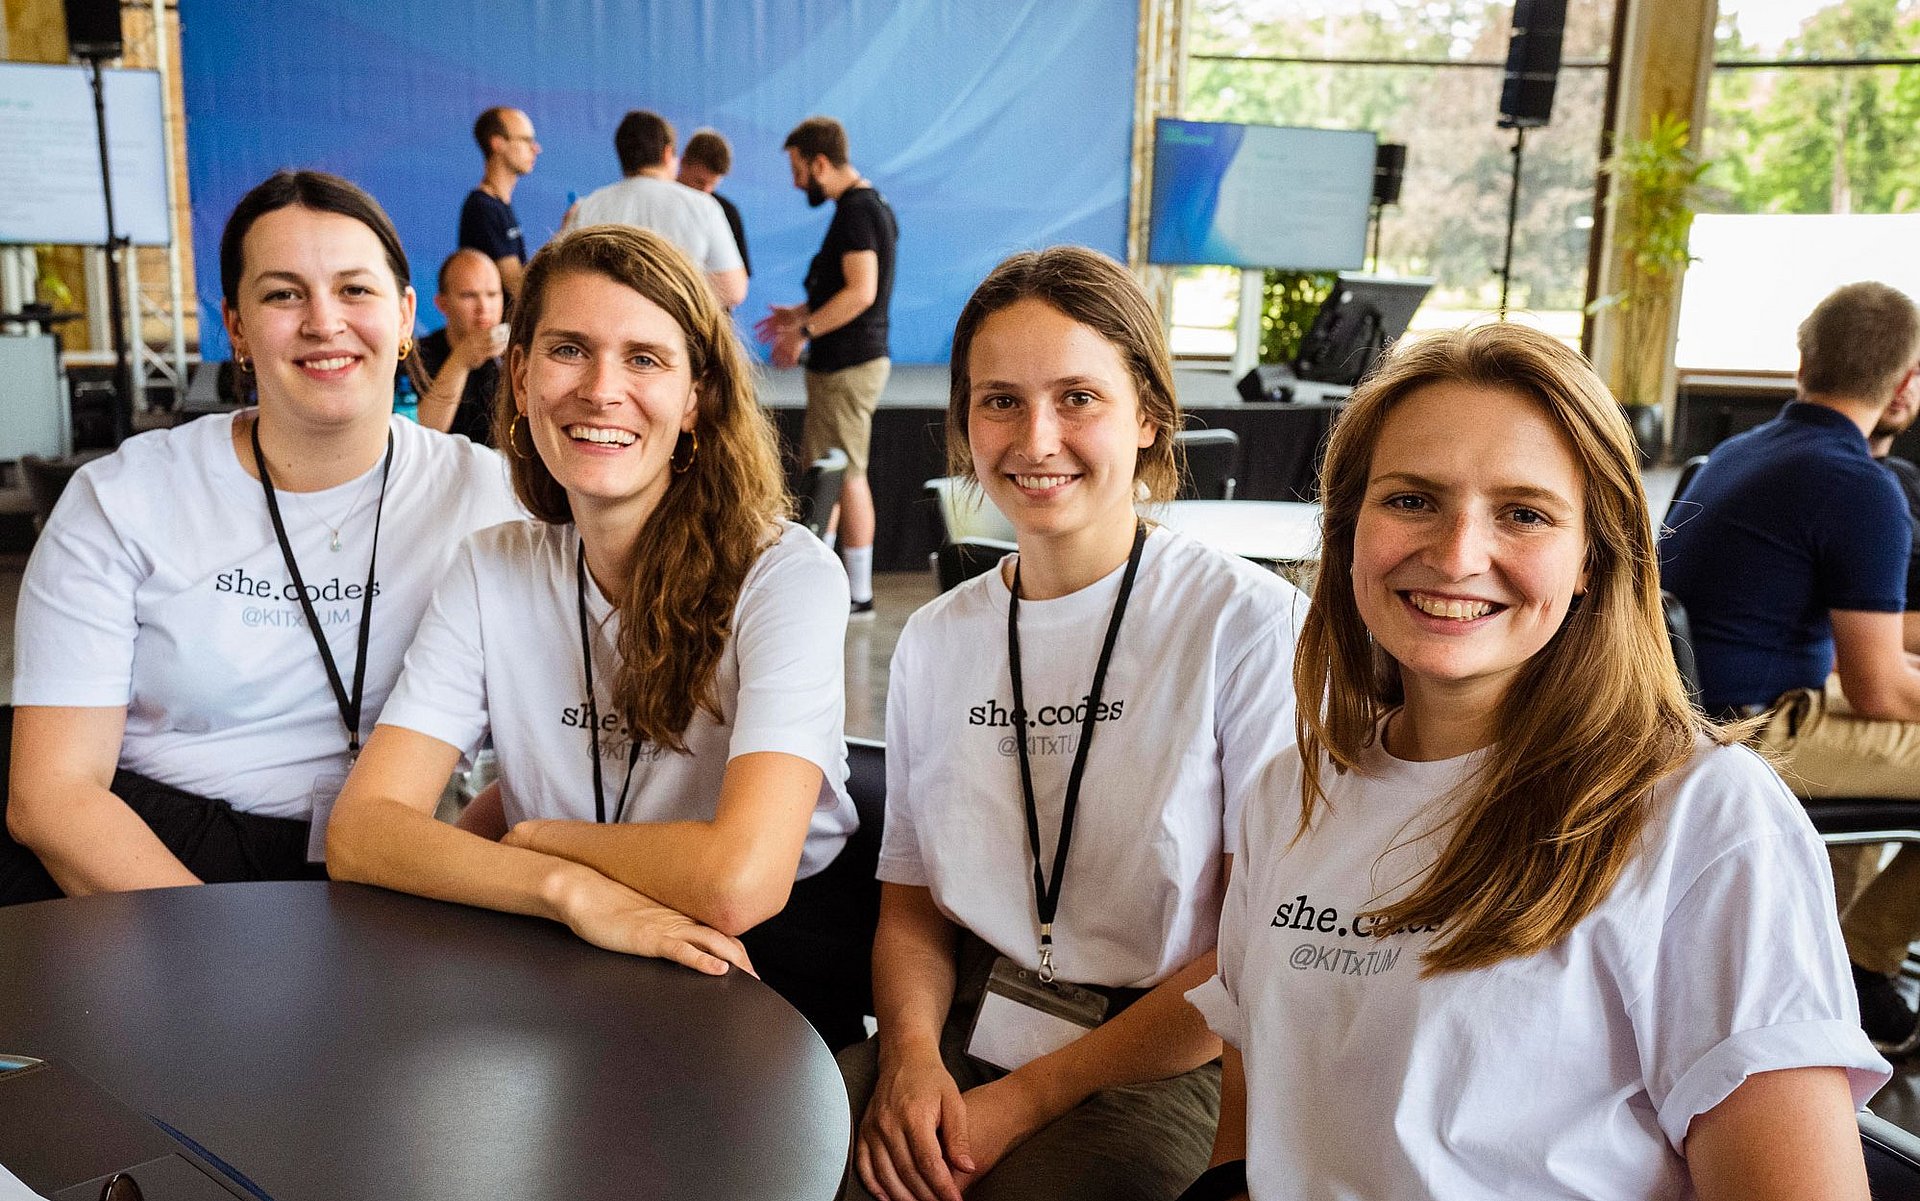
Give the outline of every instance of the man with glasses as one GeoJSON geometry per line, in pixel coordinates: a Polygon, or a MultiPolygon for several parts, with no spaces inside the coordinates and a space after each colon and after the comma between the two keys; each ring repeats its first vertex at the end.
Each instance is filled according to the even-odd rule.
{"type": "Polygon", "coordinates": [[[477,250],[496,263],[507,297],[516,295],[528,256],[519,221],[511,206],[512,194],[520,178],[530,173],[541,150],[529,116],[517,109],[497,106],[484,111],[476,121],[472,134],[486,160],[482,182],[468,195],[461,209],[458,231],[458,246],[477,250]]]}

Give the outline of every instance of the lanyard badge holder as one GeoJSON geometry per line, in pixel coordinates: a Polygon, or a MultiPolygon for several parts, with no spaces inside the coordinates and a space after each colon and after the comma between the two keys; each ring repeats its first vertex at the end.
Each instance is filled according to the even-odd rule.
{"type": "MultiPolygon", "coordinates": [[[[346,733],[349,772],[360,748],[359,728],[363,705],[366,663],[368,655],[381,521],[394,450],[394,439],[390,430],[381,470],[382,476],[357,641],[355,666],[351,694],[346,687],[307,590],[284,525],[275,489],[261,446],[257,415],[250,431],[251,443],[270,518],[291,581],[296,591],[306,624],[318,651],[346,733]]],[[[333,807],[346,781],[346,773],[330,772],[317,777],[309,794],[309,832],[306,859],[311,864],[324,863],[327,824],[333,807]]]]}
{"type": "Polygon", "coordinates": [[[1109,1002],[1102,994],[1055,978],[1053,932],[1084,772],[1107,673],[1144,549],[1147,528],[1137,525],[1135,536],[1097,663],[1063,801],[1061,823],[1051,875],[1043,870],[1038,811],[1032,779],[1018,633],[1020,574],[1017,559],[1008,615],[1008,650],[1016,744],[1034,878],[1034,893],[1038,922],[1038,968],[1030,971],[1001,956],[996,958],[969,1033],[967,1054],[977,1061],[1009,1072],[1072,1042],[1105,1020],[1109,1002]]]}

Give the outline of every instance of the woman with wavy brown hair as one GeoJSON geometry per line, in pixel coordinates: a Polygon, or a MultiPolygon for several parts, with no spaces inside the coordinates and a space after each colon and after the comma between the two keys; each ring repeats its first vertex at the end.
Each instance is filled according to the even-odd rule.
{"type": "Polygon", "coordinates": [[[849,990],[865,976],[857,923],[834,911],[836,860],[857,820],[844,788],[842,649],[848,602],[844,574],[822,543],[789,521],[773,431],[755,402],[747,363],[726,315],[697,269],[658,235],[623,227],[594,227],[559,239],[533,259],[516,308],[498,417],[518,496],[535,518],[475,534],[441,584],[393,695],[344,792],[328,833],[333,874],[435,897],[550,917],[604,948],[667,957],[714,974],[752,963],[836,1044],[860,1037],[860,1002],[849,990]],[[493,735],[502,787],[476,801],[455,829],[432,820],[435,803],[458,760],[493,735]]]}
{"type": "Polygon", "coordinates": [[[1822,847],[1796,802],[1768,766],[1689,705],[1666,641],[1651,523],[1628,429],[1608,392],[1580,355],[1540,332],[1503,324],[1433,336],[1399,350],[1357,391],[1330,442],[1323,473],[1324,554],[1294,670],[1298,707],[1299,751],[1279,758],[1246,813],[1242,853],[1223,910],[1217,976],[1190,995],[1231,1050],[1212,1180],[1188,1196],[1327,1197],[1866,1197],[1853,1111],[1889,1074],[1858,1028],[1822,847]]]}

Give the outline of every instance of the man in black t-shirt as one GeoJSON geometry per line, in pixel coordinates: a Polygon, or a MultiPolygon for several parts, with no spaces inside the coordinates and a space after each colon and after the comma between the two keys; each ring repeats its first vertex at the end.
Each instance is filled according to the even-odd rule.
{"type": "Polygon", "coordinates": [[[541,149],[528,116],[520,110],[497,106],[482,113],[474,125],[473,136],[485,158],[483,181],[466,197],[459,219],[458,246],[475,249],[495,263],[507,295],[517,294],[521,275],[528,257],[519,221],[510,204],[518,180],[531,172],[541,149]]]}
{"type": "Polygon", "coordinates": [[[751,269],[746,236],[739,209],[729,200],[716,191],[717,186],[731,170],[732,157],[731,147],[723,135],[712,129],[700,129],[691,136],[681,153],[677,182],[712,195],[722,209],[740,254],[743,270],[750,275],[751,269]]]}
{"type": "Polygon", "coordinates": [[[840,551],[847,568],[855,618],[872,614],[872,545],[876,518],[867,473],[872,414],[889,376],[888,319],[898,228],[891,208],[849,161],[845,128],[829,117],[811,117],[795,128],[784,142],[795,184],[815,207],[832,198],[836,211],[819,252],[813,257],[805,281],[806,303],[774,307],[755,329],[770,346],[775,367],[793,367],[807,348],[807,398],[802,452],[809,463],[834,447],[846,452],[848,463],[836,522],[840,551]]]}
{"type": "Polygon", "coordinates": [[[492,260],[468,247],[451,254],[441,267],[435,305],[446,318],[446,327],[419,340],[419,356],[428,380],[419,385],[418,421],[426,427],[465,436],[482,445],[492,445],[492,418],[500,377],[500,357],[505,353],[508,327],[503,321],[502,281],[492,260]]]}

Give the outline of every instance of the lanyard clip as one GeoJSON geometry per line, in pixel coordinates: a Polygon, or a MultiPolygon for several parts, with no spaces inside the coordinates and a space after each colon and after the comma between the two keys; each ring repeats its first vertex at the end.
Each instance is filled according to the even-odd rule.
{"type": "Polygon", "coordinates": [[[1042,984],[1051,984],[1055,978],[1051,929],[1051,923],[1043,923],[1040,928],[1041,936],[1038,950],[1039,960],[1037,975],[1042,984]]]}

